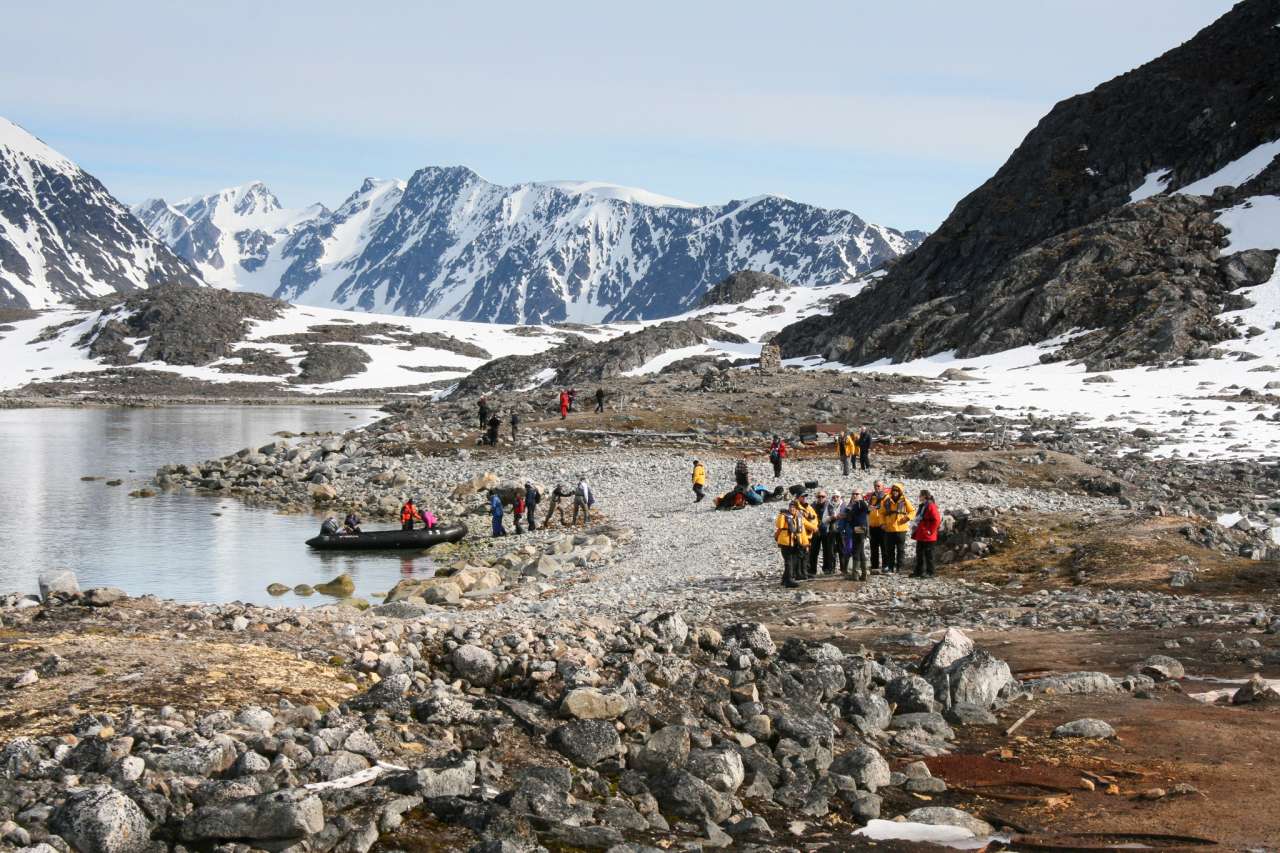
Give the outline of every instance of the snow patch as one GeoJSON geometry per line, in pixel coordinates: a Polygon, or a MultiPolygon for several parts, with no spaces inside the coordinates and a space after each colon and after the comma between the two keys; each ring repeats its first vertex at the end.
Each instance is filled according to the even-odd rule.
{"type": "Polygon", "coordinates": [[[1217,187],[1224,186],[1237,187],[1260,174],[1280,152],[1280,139],[1257,146],[1241,157],[1208,176],[1178,189],[1178,194],[1199,195],[1211,195],[1217,187]]]}
{"type": "Polygon", "coordinates": [[[1163,192],[1167,189],[1167,182],[1171,174],[1171,170],[1163,169],[1148,173],[1140,186],[1132,192],[1129,199],[1131,203],[1140,201],[1163,192]]]}

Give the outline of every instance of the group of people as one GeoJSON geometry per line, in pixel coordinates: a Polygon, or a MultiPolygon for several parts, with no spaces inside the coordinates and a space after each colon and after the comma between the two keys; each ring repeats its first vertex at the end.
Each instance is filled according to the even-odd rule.
{"type": "MultiPolygon", "coordinates": [[[[496,446],[498,442],[502,421],[500,414],[496,409],[491,410],[486,397],[481,397],[478,403],[478,411],[480,428],[485,431],[481,442],[490,446],[496,446]]],[[[514,411],[509,416],[511,439],[514,444],[517,440],[520,423],[520,415],[514,411]]]]}
{"type": "Polygon", "coordinates": [[[413,499],[409,498],[402,505],[400,512],[401,530],[406,531],[411,531],[415,529],[415,523],[420,523],[428,530],[434,529],[439,523],[438,518],[429,510],[424,507],[419,508],[413,499]]]}
{"type": "Polygon", "coordinates": [[[321,531],[322,535],[330,536],[345,535],[358,535],[362,533],[361,525],[362,521],[356,510],[351,509],[340,526],[335,516],[329,516],[322,522],[321,531]]]}
{"type": "Polygon", "coordinates": [[[870,452],[873,441],[873,437],[867,426],[863,425],[856,435],[852,431],[839,433],[835,440],[838,455],[841,462],[843,476],[849,475],[855,466],[862,471],[870,471],[870,452]]]}
{"type": "MultiPolygon", "coordinates": [[[[561,419],[566,419],[569,413],[575,410],[577,395],[577,390],[573,388],[560,390],[558,401],[561,419]]],[[[596,406],[594,412],[603,414],[606,395],[604,388],[597,388],[595,392],[596,406]]]]}
{"type": "MultiPolygon", "coordinates": [[[[548,496],[549,505],[541,526],[547,527],[554,516],[558,514],[561,526],[579,526],[579,518],[584,526],[590,521],[590,512],[595,503],[594,492],[586,480],[585,475],[580,475],[576,486],[572,487],[564,483],[557,484],[548,496]],[[567,519],[563,501],[571,501],[572,515],[567,519]]],[[[529,532],[537,531],[536,511],[544,496],[532,482],[525,482],[524,487],[515,489],[511,498],[511,510],[515,534],[523,534],[522,518],[526,520],[529,532]]],[[[492,525],[492,536],[497,537],[508,535],[504,523],[506,511],[502,495],[497,489],[489,492],[489,506],[492,525]]]]}
{"type": "Polygon", "coordinates": [[[787,507],[780,510],[775,520],[774,538],[781,551],[784,565],[782,584],[790,588],[821,574],[852,574],[856,579],[867,580],[870,572],[896,573],[905,570],[905,545],[908,535],[915,543],[915,567],[912,577],[929,577],[935,574],[934,552],[942,519],[939,508],[928,490],[921,490],[918,505],[913,505],[900,482],[886,490],[882,482],[876,480],[871,491],[862,495],[852,493],[846,501],[837,491],[830,494],[819,488],[812,503],[802,489],[787,507]],[[868,570],[867,549],[870,553],[870,566],[868,570]]]}

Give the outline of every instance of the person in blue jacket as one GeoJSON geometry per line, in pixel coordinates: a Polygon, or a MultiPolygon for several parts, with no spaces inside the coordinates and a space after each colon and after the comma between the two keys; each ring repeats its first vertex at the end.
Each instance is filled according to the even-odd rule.
{"type": "Polygon", "coordinates": [[[497,492],[494,491],[490,493],[490,508],[492,519],[492,535],[496,537],[506,536],[506,532],[503,525],[503,506],[501,498],[497,492]]]}
{"type": "Polygon", "coordinates": [[[870,507],[866,499],[855,492],[844,505],[838,525],[841,537],[840,562],[841,574],[848,574],[850,564],[856,557],[856,568],[853,573],[855,579],[868,580],[868,571],[864,543],[868,535],[870,507]]]}

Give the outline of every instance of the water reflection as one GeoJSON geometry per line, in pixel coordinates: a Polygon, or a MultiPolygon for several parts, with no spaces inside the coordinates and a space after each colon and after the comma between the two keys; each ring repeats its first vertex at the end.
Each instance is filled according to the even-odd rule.
{"type": "Polygon", "coordinates": [[[0,526],[0,590],[35,591],[37,573],[43,568],[66,567],[76,570],[83,586],[113,585],[135,594],[152,593],[181,600],[321,603],[325,597],[268,596],[264,588],[270,583],[315,585],[346,571],[356,580],[358,596],[387,591],[401,576],[434,573],[434,565],[426,555],[314,553],[302,543],[318,529],[319,517],[278,515],[270,511],[249,509],[230,499],[163,494],[153,498],[129,498],[127,492],[142,485],[161,463],[194,462],[270,441],[274,433],[342,429],[369,422],[379,415],[374,409],[309,406],[287,407],[238,407],[230,406],[145,409],[45,409],[0,411],[0,490],[4,519],[0,526]],[[125,481],[118,488],[104,485],[112,477],[125,481]],[[103,478],[85,483],[84,475],[103,478]]]}

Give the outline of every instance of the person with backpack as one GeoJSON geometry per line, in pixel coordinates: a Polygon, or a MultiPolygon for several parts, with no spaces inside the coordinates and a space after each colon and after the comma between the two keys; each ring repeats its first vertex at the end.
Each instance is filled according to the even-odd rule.
{"type": "Polygon", "coordinates": [[[885,570],[887,574],[895,573],[905,568],[905,545],[910,524],[915,514],[915,509],[905,494],[905,489],[902,483],[894,483],[881,505],[885,570]]]}
{"type": "Polygon", "coordinates": [[[774,435],[770,446],[769,457],[771,463],[773,467],[775,478],[781,478],[783,461],[787,455],[787,447],[786,442],[777,435],[774,435]]]}
{"type": "Polygon", "coordinates": [[[841,517],[842,548],[841,553],[841,572],[848,575],[850,563],[857,563],[853,573],[856,580],[868,580],[868,573],[864,545],[868,530],[870,509],[865,497],[853,494],[845,504],[841,517]]]}
{"type": "Polygon", "coordinates": [[[491,491],[489,501],[492,524],[492,537],[502,537],[506,535],[503,523],[504,512],[501,498],[497,491],[491,491]]]}
{"type": "Polygon", "coordinates": [[[520,418],[519,414],[513,411],[510,416],[509,421],[510,425],[511,437],[513,445],[517,443],[518,437],[518,433],[520,422],[520,418]]]}
{"type": "Polygon", "coordinates": [[[536,512],[538,504],[541,499],[541,492],[530,482],[524,483],[527,512],[527,522],[529,531],[532,532],[537,529],[536,520],[536,512]]]}
{"type": "Polygon", "coordinates": [[[935,559],[934,552],[941,523],[941,514],[930,491],[922,490],[920,494],[920,504],[916,514],[911,537],[915,543],[915,569],[911,577],[919,578],[935,576],[935,559]]]}
{"type": "Polygon", "coordinates": [[[856,445],[858,450],[860,470],[865,471],[870,470],[869,455],[873,440],[872,436],[866,425],[862,426],[857,439],[856,445]]]}
{"type": "Polygon", "coordinates": [[[886,494],[882,481],[876,480],[873,484],[873,489],[863,497],[869,505],[868,522],[868,536],[870,555],[870,566],[872,573],[881,571],[884,549],[883,512],[882,507],[886,494]]]}
{"type": "Polygon", "coordinates": [[[584,526],[590,522],[590,510],[594,503],[594,494],[584,477],[580,477],[574,492],[574,498],[572,520],[572,525],[577,526],[579,514],[581,511],[584,526]]]}
{"type": "Polygon", "coordinates": [[[422,515],[417,508],[412,498],[406,500],[401,509],[400,516],[403,531],[413,531],[415,521],[423,521],[422,515]]]}
{"type": "Polygon", "coordinates": [[[706,475],[706,470],[704,465],[700,461],[695,459],[693,464],[692,479],[692,485],[695,496],[695,503],[701,502],[705,498],[706,475]]]}
{"type": "Polygon", "coordinates": [[[517,488],[514,495],[512,512],[514,528],[514,534],[519,535],[524,533],[522,526],[522,518],[526,512],[526,494],[524,488],[517,488]]]}
{"type": "Polygon", "coordinates": [[[781,551],[784,566],[782,585],[791,588],[799,586],[799,581],[805,574],[806,556],[810,546],[812,536],[817,532],[818,522],[816,514],[812,508],[808,506],[804,495],[800,494],[786,507],[780,510],[775,520],[775,540],[781,551]]]}

